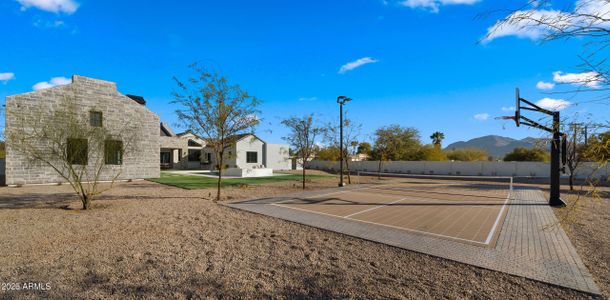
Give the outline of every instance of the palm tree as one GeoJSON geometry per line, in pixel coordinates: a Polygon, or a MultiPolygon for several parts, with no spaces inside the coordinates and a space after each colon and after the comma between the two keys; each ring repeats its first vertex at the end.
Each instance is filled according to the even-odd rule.
{"type": "Polygon", "coordinates": [[[437,145],[440,147],[442,140],[445,138],[444,133],[440,132],[441,131],[436,131],[429,137],[432,139],[432,143],[435,145],[437,145]]]}

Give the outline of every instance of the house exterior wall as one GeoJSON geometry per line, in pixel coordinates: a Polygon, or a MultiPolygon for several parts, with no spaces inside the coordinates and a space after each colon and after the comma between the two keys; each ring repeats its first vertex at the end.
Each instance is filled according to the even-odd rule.
{"type": "Polygon", "coordinates": [[[288,170],[292,169],[292,162],[289,155],[289,145],[285,144],[265,144],[263,150],[264,148],[264,159],[263,164],[268,168],[275,170],[288,170]]]}
{"type": "MultiPolygon", "coordinates": [[[[10,136],[16,129],[18,117],[40,118],[41,124],[65,103],[65,99],[69,99],[75,103],[77,111],[87,118],[90,110],[102,111],[103,117],[103,126],[113,132],[119,132],[127,126],[136,132],[129,148],[134,149],[123,154],[123,165],[105,165],[99,180],[110,180],[120,171],[119,179],[154,178],[160,175],[159,130],[160,118],[144,106],[118,92],[115,83],[101,80],[74,75],[71,84],[12,96],[6,97],[6,136],[10,136]]],[[[50,167],[38,162],[32,162],[23,154],[13,147],[11,140],[7,138],[6,149],[6,185],[40,184],[64,182],[62,178],[50,167]]],[[[45,147],[46,141],[40,141],[39,147],[45,147]]],[[[89,158],[100,154],[90,153],[89,158]]]]}
{"type": "Polygon", "coordinates": [[[236,167],[244,169],[251,169],[259,166],[264,164],[263,162],[264,158],[263,153],[264,142],[254,136],[248,136],[236,142],[235,147],[235,151],[233,155],[235,160],[236,167]],[[247,163],[247,152],[257,152],[257,163],[247,163]]]}

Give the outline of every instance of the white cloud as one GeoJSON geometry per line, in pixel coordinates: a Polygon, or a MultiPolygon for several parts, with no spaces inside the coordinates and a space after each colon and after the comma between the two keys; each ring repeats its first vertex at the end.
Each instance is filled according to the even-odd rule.
{"type": "Polygon", "coordinates": [[[549,9],[537,9],[537,5],[536,1],[532,1],[534,8],[527,10],[520,10],[513,13],[506,18],[505,22],[498,21],[492,26],[488,28],[488,33],[482,42],[488,42],[496,38],[506,36],[514,36],[536,40],[542,39],[551,34],[558,31],[567,32],[578,30],[582,27],[596,27],[606,29],[610,29],[610,22],[606,22],[610,15],[610,1],[606,0],[577,0],[573,11],[564,11],[549,9]]]}
{"type": "Polygon", "coordinates": [[[478,113],[480,114],[475,114],[474,117],[475,120],[482,121],[488,120],[490,115],[487,113],[478,113]]]}
{"type": "Polygon", "coordinates": [[[510,112],[515,111],[515,107],[511,106],[512,107],[504,107],[500,108],[503,110],[501,111],[510,112]]]}
{"type": "Polygon", "coordinates": [[[299,101],[304,102],[315,101],[319,99],[316,97],[302,97],[297,100],[299,101]]]}
{"type": "Polygon", "coordinates": [[[438,13],[441,6],[446,5],[471,5],[476,3],[481,0],[405,0],[400,2],[400,5],[405,6],[411,8],[418,8],[428,10],[431,12],[438,13]]]}
{"type": "Polygon", "coordinates": [[[536,85],[537,88],[543,90],[549,90],[554,88],[556,84],[542,81],[538,81],[536,85]]]}
{"type": "Polygon", "coordinates": [[[34,7],[46,11],[55,13],[59,13],[61,12],[69,14],[75,13],[80,4],[72,0],[17,0],[21,5],[21,9],[25,10],[31,7],[34,7]]]}
{"type": "Polygon", "coordinates": [[[11,72],[8,72],[4,73],[0,73],[0,82],[6,83],[7,82],[15,78],[15,74],[11,72]]]}
{"type": "Polygon", "coordinates": [[[601,77],[599,73],[593,71],[580,73],[562,73],[561,71],[553,72],[553,80],[558,83],[564,83],[576,85],[586,86],[592,88],[598,88],[601,81],[601,77]]]}
{"type": "Polygon", "coordinates": [[[379,61],[370,57],[364,57],[348,63],[347,63],[342,66],[341,67],[338,72],[339,74],[343,74],[347,72],[367,64],[373,63],[377,63],[379,61]]]}
{"type": "Polygon", "coordinates": [[[543,108],[551,110],[562,110],[570,106],[572,104],[566,100],[560,99],[544,98],[540,100],[535,104],[543,108]]]}
{"type": "Polygon", "coordinates": [[[550,33],[552,29],[551,27],[540,24],[543,23],[557,23],[566,25],[566,14],[557,10],[528,10],[524,11],[516,11],[508,17],[506,22],[499,21],[488,29],[488,33],[483,42],[489,42],[496,38],[507,36],[516,36],[522,38],[528,38],[532,40],[538,40],[544,37],[550,33]]]}
{"type": "Polygon", "coordinates": [[[63,77],[53,77],[50,81],[46,82],[46,81],[36,83],[33,87],[33,90],[39,90],[53,87],[58,86],[70,84],[72,82],[71,79],[70,79],[63,77]]]}

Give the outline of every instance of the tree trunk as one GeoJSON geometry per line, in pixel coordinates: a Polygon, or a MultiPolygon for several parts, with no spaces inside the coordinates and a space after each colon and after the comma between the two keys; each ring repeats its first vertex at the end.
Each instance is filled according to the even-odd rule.
{"type": "Polygon", "coordinates": [[[304,190],[306,186],[305,182],[306,178],[306,172],[304,160],[302,168],[302,186],[303,190],[304,190]]]}
{"type": "Polygon", "coordinates": [[[346,171],[347,171],[348,184],[351,184],[351,179],[349,165],[348,160],[349,159],[345,158],[346,171]]]}
{"type": "Polygon", "coordinates": [[[83,206],[83,210],[87,210],[91,209],[91,200],[89,196],[85,194],[83,194],[81,195],[81,199],[83,206]]]}
{"type": "Polygon", "coordinates": [[[569,183],[570,191],[573,191],[574,189],[574,176],[573,171],[571,171],[569,177],[569,183]]]}
{"type": "Polygon", "coordinates": [[[380,176],[382,164],[382,160],[380,158],[378,166],[378,180],[380,180],[380,176]]]}
{"type": "Polygon", "coordinates": [[[220,201],[221,197],[221,183],[222,177],[223,161],[223,157],[222,153],[219,155],[220,161],[218,164],[218,173],[217,192],[216,198],[215,202],[216,202],[220,201]]]}

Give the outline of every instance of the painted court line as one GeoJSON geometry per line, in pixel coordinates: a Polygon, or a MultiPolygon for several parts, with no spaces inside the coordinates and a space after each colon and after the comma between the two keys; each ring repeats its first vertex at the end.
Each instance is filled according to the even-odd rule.
{"type": "MultiPolygon", "coordinates": [[[[349,220],[364,223],[387,227],[406,231],[413,232],[426,235],[431,235],[443,238],[456,240],[483,245],[488,245],[484,243],[477,241],[451,236],[433,233],[432,232],[422,231],[414,229],[385,224],[368,221],[350,218],[347,219],[349,220]]],[[[344,218],[340,216],[332,214],[314,211],[300,208],[292,207],[280,204],[274,204],[271,204],[279,207],[291,209],[310,213],[324,215],[333,217],[338,218],[344,218]]]]}
{"type": "Polygon", "coordinates": [[[404,200],[408,199],[408,197],[400,199],[374,207],[357,212],[351,214],[343,217],[344,218],[349,218],[356,215],[367,212],[384,207],[392,204],[397,203],[404,200]]]}
{"type": "MultiPolygon", "coordinates": [[[[303,198],[299,198],[302,199],[308,199],[335,194],[345,193],[347,192],[371,189],[375,187],[364,187],[362,188],[358,188],[346,190],[339,191],[326,193],[322,194],[319,194],[303,198]]],[[[288,202],[296,200],[294,199],[289,199],[281,201],[280,201],[273,203],[276,204],[282,204],[288,202]]],[[[383,186],[388,185],[386,184],[384,185],[380,185],[378,186],[383,186]]]]}
{"type": "Polygon", "coordinates": [[[490,244],[491,241],[497,229],[507,204],[509,200],[513,193],[513,179],[511,176],[510,182],[509,193],[494,223],[486,240],[486,244],[490,244]]]}

